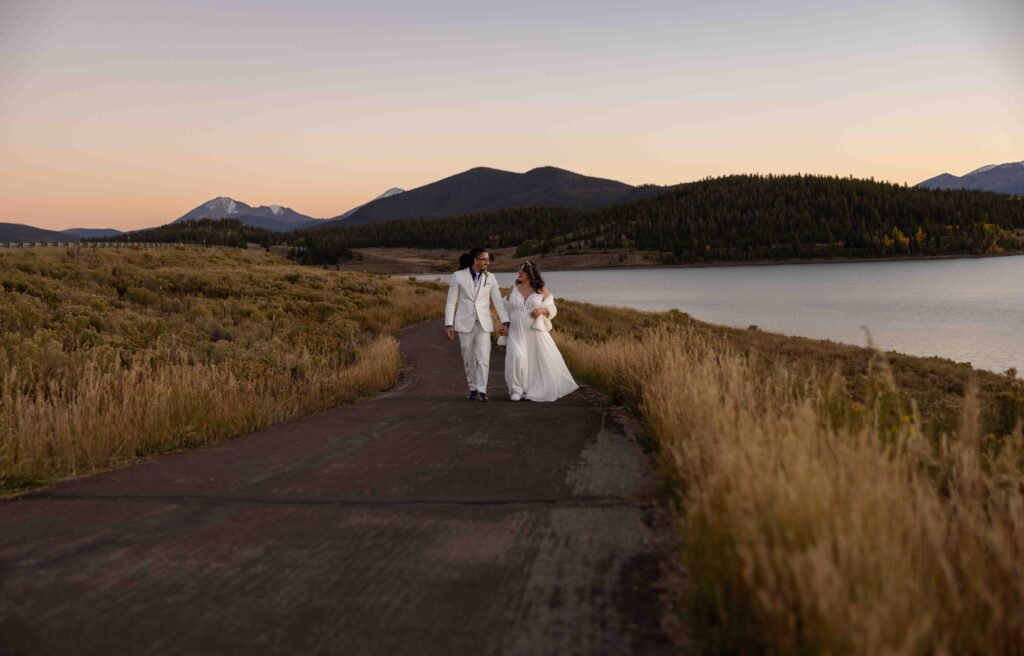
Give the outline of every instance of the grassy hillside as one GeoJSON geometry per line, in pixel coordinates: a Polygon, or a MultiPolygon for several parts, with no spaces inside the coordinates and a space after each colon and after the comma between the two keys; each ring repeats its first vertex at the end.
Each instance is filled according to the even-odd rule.
{"type": "Polygon", "coordinates": [[[658,446],[659,462],[669,484],[687,580],[680,599],[701,648],[708,653],[905,654],[1019,654],[1024,624],[1024,384],[1014,376],[978,372],[946,360],[876,355],[867,349],[702,324],[679,312],[655,314],[561,302],[556,335],[573,373],[624,402],[642,419],[658,446]]]}
{"type": "Polygon", "coordinates": [[[90,472],[158,452],[213,441],[359,398],[392,386],[401,367],[395,334],[405,325],[436,315],[444,299],[436,285],[301,267],[253,250],[174,248],[159,251],[124,249],[49,251],[38,248],[0,252],[0,489],[14,489],[90,472]]]}

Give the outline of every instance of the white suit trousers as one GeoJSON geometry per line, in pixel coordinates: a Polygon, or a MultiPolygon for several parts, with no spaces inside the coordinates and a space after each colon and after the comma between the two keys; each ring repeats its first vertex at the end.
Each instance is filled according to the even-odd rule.
{"type": "Polygon", "coordinates": [[[465,371],[470,391],[487,393],[487,387],[491,346],[490,332],[486,332],[477,320],[472,332],[458,332],[465,371]]]}

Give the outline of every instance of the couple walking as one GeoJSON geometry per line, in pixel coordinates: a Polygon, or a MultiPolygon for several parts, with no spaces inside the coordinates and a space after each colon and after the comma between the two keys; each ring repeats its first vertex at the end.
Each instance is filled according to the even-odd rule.
{"type": "Polygon", "coordinates": [[[487,401],[487,386],[493,325],[490,309],[492,301],[502,322],[499,343],[506,342],[505,378],[511,400],[554,401],[576,390],[577,386],[550,335],[551,321],[557,311],[552,297],[534,264],[528,260],[520,266],[518,276],[508,296],[503,299],[495,276],[488,271],[490,257],[487,249],[475,248],[460,257],[459,270],[452,274],[445,311],[445,328],[448,339],[453,341],[458,333],[469,389],[469,400],[487,401]]]}

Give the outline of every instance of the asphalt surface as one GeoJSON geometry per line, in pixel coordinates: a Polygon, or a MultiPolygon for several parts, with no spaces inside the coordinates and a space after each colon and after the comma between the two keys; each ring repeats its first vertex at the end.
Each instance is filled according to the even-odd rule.
{"type": "Polygon", "coordinates": [[[0,654],[596,654],[669,653],[675,650],[663,627],[659,579],[673,546],[652,497],[654,487],[649,462],[635,441],[585,389],[552,404],[509,402],[502,377],[503,351],[492,353],[491,403],[468,403],[458,348],[443,337],[440,322],[428,322],[406,331],[401,344],[410,369],[395,390],[360,404],[336,408],[208,447],[172,454],[153,461],[77,480],[0,504],[0,654]]]}

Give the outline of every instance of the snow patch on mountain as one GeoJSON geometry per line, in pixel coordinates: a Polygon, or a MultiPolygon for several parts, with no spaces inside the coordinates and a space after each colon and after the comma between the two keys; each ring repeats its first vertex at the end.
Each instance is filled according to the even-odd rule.
{"type": "Polygon", "coordinates": [[[236,214],[238,211],[238,207],[236,201],[228,197],[218,197],[213,200],[205,204],[204,208],[211,210],[220,210],[227,214],[236,214]]]}
{"type": "Polygon", "coordinates": [[[991,170],[1001,165],[997,164],[991,165],[986,165],[974,170],[966,175],[970,175],[980,173],[991,170]]]}
{"type": "Polygon", "coordinates": [[[976,169],[962,176],[953,176],[946,173],[921,182],[918,186],[935,189],[956,189],[982,191],[1015,195],[1024,195],[1024,162],[1010,162],[998,164],[986,165],[976,169]]]}
{"type": "Polygon", "coordinates": [[[393,187],[374,198],[372,200],[352,208],[340,215],[329,220],[334,221],[345,219],[366,205],[372,202],[397,195],[405,192],[404,189],[393,187]]]}

